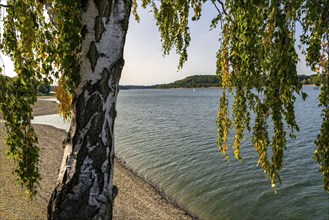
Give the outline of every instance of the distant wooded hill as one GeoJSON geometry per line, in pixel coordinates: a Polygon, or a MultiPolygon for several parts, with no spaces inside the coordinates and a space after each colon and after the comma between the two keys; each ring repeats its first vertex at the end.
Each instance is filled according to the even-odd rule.
{"type": "MultiPolygon", "coordinates": [[[[132,85],[120,86],[120,89],[159,89],[180,88],[197,88],[204,87],[202,88],[213,87],[220,87],[220,82],[217,76],[215,75],[193,75],[195,76],[190,76],[185,78],[185,79],[178,80],[172,83],[167,84],[163,84],[148,86],[136,86],[132,85]]],[[[311,84],[320,85],[323,79],[322,78],[324,77],[316,75],[298,75],[299,81],[303,84],[311,84]]]]}
{"type": "Polygon", "coordinates": [[[156,85],[156,88],[190,88],[209,87],[218,87],[220,86],[220,82],[217,76],[215,75],[193,75],[195,76],[190,76],[185,78],[185,79],[175,81],[175,82],[167,84],[164,84],[156,85]]]}
{"type": "MultiPolygon", "coordinates": [[[[216,75],[193,75],[195,76],[190,76],[180,80],[178,80],[172,83],[167,84],[163,84],[148,86],[125,85],[120,85],[120,89],[124,90],[127,89],[158,89],[181,88],[197,88],[204,87],[202,88],[213,87],[220,87],[220,81],[216,75]]],[[[323,80],[323,76],[314,74],[315,75],[298,75],[299,81],[303,84],[309,84],[320,85],[323,80]]],[[[38,94],[47,94],[54,90],[54,86],[50,86],[49,84],[45,84],[44,82],[40,82],[37,86],[37,90],[38,94]]],[[[8,76],[3,78],[9,78],[6,80],[11,80],[8,76]]]]}

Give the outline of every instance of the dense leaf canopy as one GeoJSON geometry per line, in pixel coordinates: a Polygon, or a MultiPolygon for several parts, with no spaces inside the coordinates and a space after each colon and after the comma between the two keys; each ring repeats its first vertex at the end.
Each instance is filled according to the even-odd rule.
{"type": "MultiPolygon", "coordinates": [[[[212,19],[211,28],[220,28],[221,32],[219,48],[217,56],[217,73],[224,91],[221,97],[217,123],[218,127],[218,144],[220,152],[228,157],[228,139],[231,126],[235,134],[233,145],[235,158],[243,161],[240,151],[240,145],[244,137],[244,130],[253,131],[252,143],[259,156],[258,164],[270,179],[273,187],[280,181],[279,172],[283,165],[283,158],[286,147],[287,132],[292,138],[298,129],[294,112],[295,94],[301,94],[306,97],[297,76],[296,65],[299,59],[295,49],[297,38],[301,40],[307,62],[311,69],[324,77],[325,81],[321,88],[319,103],[323,110],[323,123],[319,134],[315,142],[318,148],[313,156],[320,165],[320,170],[324,176],[324,189],[329,191],[329,64],[328,60],[329,50],[329,2],[325,0],[210,0],[219,13],[212,19]],[[302,36],[296,36],[296,25],[301,25],[304,32],[302,36]],[[268,133],[268,122],[274,123],[274,133],[268,133]],[[235,96],[232,108],[228,101],[229,94],[235,96]],[[255,114],[255,120],[251,122],[251,113],[255,114]]],[[[86,1],[52,0],[7,0],[6,14],[1,14],[2,24],[4,28],[1,38],[1,51],[13,59],[17,76],[10,82],[1,75],[2,86],[0,95],[1,111],[6,122],[8,152],[18,163],[17,173],[21,182],[26,185],[28,190],[35,194],[35,184],[40,178],[37,168],[38,156],[37,139],[30,122],[32,118],[31,107],[36,100],[35,85],[40,78],[50,83],[55,79],[59,81],[60,87],[57,94],[62,103],[62,114],[69,116],[70,98],[79,82],[79,53],[84,29],[81,23],[80,12],[86,1]]],[[[189,26],[190,20],[198,20],[203,13],[202,6],[207,0],[142,0],[142,7],[151,7],[161,36],[164,54],[168,54],[173,47],[180,56],[179,69],[188,58],[187,49],[191,40],[189,26]]],[[[133,13],[138,20],[137,9],[137,1],[133,1],[133,13]]]]}
{"type": "MultiPolygon", "coordinates": [[[[28,192],[34,195],[36,192],[36,184],[40,179],[40,177],[37,166],[39,160],[38,155],[37,138],[31,125],[32,113],[32,106],[36,100],[36,86],[41,79],[47,84],[53,83],[53,79],[58,80],[65,90],[59,89],[58,95],[60,100],[70,100],[67,94],[73,92],[79,80],[79,64],[78,60],[81,38],[81,31],[80,6],[76,1],[45,1],[23,0],[8,0],[6,6],[6,13],[1,14],[3,30],[0,46],[1,52],[9,56],[14,62],[14,70],[18,76],[8,81],[2,74],[0,76],[3,83],[1,89],[0,104],[1,110],[5,123],[8,135],[6,142],[8,146],[7,154],[17,162],[17,168],[14,172],[18,174],[18,181],[27,187],[28,192]]],[[[70,106],[62,102],[62,106],[66,107],[61,110],[64,116],[68,117],[70,110],[70,106]]]]}

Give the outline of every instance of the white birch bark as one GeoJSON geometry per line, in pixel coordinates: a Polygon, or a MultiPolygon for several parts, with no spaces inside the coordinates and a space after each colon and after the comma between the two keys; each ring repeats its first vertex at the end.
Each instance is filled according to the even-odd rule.
{"type": "Polygon", "coordinates": [[[111,219],[114,200],[117,191],[116,187],[112,187],[114,151],[114,122],[116,115],[115,109],[118,92],[119,81],[124,63],[123,52],[131,7],[131,0],[83,0],[82,21],[85,32],[83,37],[80,68],[81,81],[75,95],[73,102],[73,115],[70,130],[66,141],[63,159],[55,189],[48,206],[48,219],[111,219]]]}

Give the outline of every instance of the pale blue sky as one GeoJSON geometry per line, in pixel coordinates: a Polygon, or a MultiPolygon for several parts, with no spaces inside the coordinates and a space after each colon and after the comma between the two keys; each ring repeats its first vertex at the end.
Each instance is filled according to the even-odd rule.
{"type": "MultiPolygon", "coordinates": [[[[125,63],[120,83],[122,85],[152,85],[156,84],[167,83],[193,75],[200,74],[210,74],[214,75],[216,70],[216,53],[219,47],[220,32],[219,29],[210,31],[210,25],[212,18],[216,16],[216,11],[212,4],[208,2],[204,5],[202,15],[200,20],[195,22],[190,21],[191,41],[188,53],[189,57],[182,70],[177,72],[178,58],[174,49],[169,56],[162,57],[162,53],[160,35],[153,19],[153,14],[148,12],[148,9],[139,8],[138,12],[141,19],[140,23],[135,22],[133,15],[131,16],[124,53],[125,63]]],[[[305,61],[302,59],[298,66],[298,73],[311,73],[306,69],[305,61]]],[[[3,57],[6,67],[6,75],[12,75],[12,68],[8,59],[3,57]]]]}
{"type": "Polygon", "coordinates": [[[139,15],[142,21],[138,24],[131,15],[124,56],[125,58],[125,65],[121,80],[122,85],[132,84],[137,85],[149,85],[161,83],[168,83],[185,77],[190,75],[203,74],[215,74],[216,68],[216,53],[219,48],[220,30],[209,31],[212,18],[216,16],[216,11],[212,4],[207,3],[203,9],[203,15],[199,21],[195,22],[191,21],[190,26],[191,36],[192,40],[188,49],[188,53],[189,57],[182,70],[178,71],[177,67],[179,58],[175,53],[174,49],[169,56],[162,57],[162,53],[160,35],[153,19],[153,14],[144,9],[139,8],[139,15]]]}
{"type": "MultiPolygon", "coordinates": [[[[162,57],[162,53],[160,35],[155,24],[152,13],[148,13],[148,10],[145,10],[140,7],[138,12],[142,22],[137,23],[131,15],[124,54],[125,60],[125,65],[121,79],[121,85],[151,85],[171,82],[193,75],[200,74],[215,74],[216,70],[216,53],[219,48],[220,31],[218,29],[210,31],[210,25],[212,18],[216,16],[216,11],[213,5],[209,1],[204,5],[202,15],[200,20],[195,22],[190,21],[191,41],[188,51],[189,57],[182,70],[177,72],[178,57],[173,50],[169,56],[162,57]]],[[[307,69],[303,55],[299,55],[301,60],[297,67],[298,74],[309,74],[312,72],[307,69]]],[[[301,32],[299,27],[297,27],[297,37],[301,32]]]]}

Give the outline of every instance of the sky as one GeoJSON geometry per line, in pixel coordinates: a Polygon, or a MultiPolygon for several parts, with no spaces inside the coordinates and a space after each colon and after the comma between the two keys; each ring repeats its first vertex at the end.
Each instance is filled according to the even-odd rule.
{"type": "MultiPolygon", "coordinates": [[[[148,13],[148,10],[139,8],[138,13],[141,19],[141,23],[137,23],[131,15],[124,54],[125,64],[121,79],[121,85],[150,85],[168,83],[193,75],[215,75],[216,71],[216,54],[220,46],[219,40],[220,38],[220,32],[218,29],[214,30],[210,30],[211,21],[216,15],[216,10],[209,0],[203,7],[201,19],[198,21],[190,21],[191,41],[188,51],[188,60],[184,65],[183,69],[177,72],[178,62],[179,58],[173,50],[169,56],[162,57],[161,40],[160,35],[155,24],[152,13],[148,13]]],[[[304,57],[296,46],[300,57],[300,61],[297,66],[297,70],[298,74],[311,74],[311,72],[306,66],[304,57]]],[[[297,25],[297,31],[298,37],[301,33],[301,27],[297,25]]]]}
{"type": "MultiPolygon", "coordinates": [[[[184,64],[183,69],[178,71],[178,65],[179,57],[175,54],[175,50],[171,51],[170,55],[164,57],[162,49],[160,35],[153,18],[153,14],[148,12],[150,10],[139,7],[138,12],[141,20],[139,24],[131,14],[124,52],[125,66],[124,66],[120,82],[121,85],[150,85],[168,83],[193,75],[214,75],[216,71],[216,54],[219,48],[220,31],[218,29],[210,31],[210,26],[212,18],[216,16],[216,9],[208,0],[203,7],[203,12],[199,21],[190,21],[190,25],[191,41],[188,50],[188,61],[184,64]]],[[[306,66],[302,55],[301,60],[297,67],[298,73],[309,74],[310,72],[306,66]]],[[[13,75],[13,69],[9,58],[2,56],[6,67],[6,75],[13,75]]],[[[3,63],[0,58],[0,65],[3,63]]]]}
{"type": "Polygon", "coordinates": [[[180,71],[178,71],[178,65],[179,57],[175,54],[175,50],[172,50],[169,56],[163,57],[163,52],[161,46],[160,34],[153,18],[153,14],[144,9],[139,8],[138,12],[141,19],[140,23],[136,22],[131,15],[124,53],[125,65],[121,79],[121,84],[124,85],[132,84],[137,85],[150,85],[162,83],[167,83],[193,75],[200,74],[198,75],[210,74],[214,75],[216,71],[216,54],[219,48],[220,30],[216,30],[210,31],[210,26],[212,18],[216,16],[216,9],[209,3],[203,8],[204,12],[199,21],[190,21],[191,42],[188,51],[188,60],[180,71]]]}

